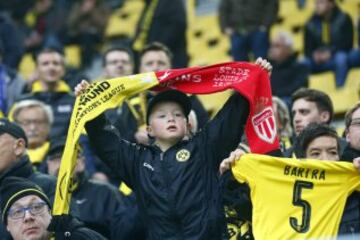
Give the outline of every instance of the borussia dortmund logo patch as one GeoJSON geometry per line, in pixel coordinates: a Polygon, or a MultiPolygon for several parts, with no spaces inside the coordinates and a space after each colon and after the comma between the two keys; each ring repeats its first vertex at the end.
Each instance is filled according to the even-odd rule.
{"type": "Polygon", "coordinates": [[[187,150],[185,149],[181,149],[183,150],[179,150],[176,154],[176,158],[178,160],[176,161],[183,162],[187,161],[190,157],[190,152],[187,150]]]}

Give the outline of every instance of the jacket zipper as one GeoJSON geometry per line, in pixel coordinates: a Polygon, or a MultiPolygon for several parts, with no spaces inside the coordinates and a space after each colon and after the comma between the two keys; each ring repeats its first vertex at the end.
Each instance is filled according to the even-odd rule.
{"type": "MultiPolygon", "coordinates": [[[[170,186],[170,178],[168,170],[165,164],[167,163],[163,161],[164,159],[164,152],[161,152],[160,155],[161,167],[164,174],[164,178],[166,187],[166,189],[168,196],[168,200],[170,205],[171,211],[170,213],[173,217],[173,221],[177,223],[178,227],[180,228],[182,227],[176,214],[174,213],[176,212],[174,208],[174,202],[171,195],[170,186]]],[[[182,232],[180,231],[182,230],[178,231],[177,235],[180,235],[180,239],[183,239],[182,232]]]]}

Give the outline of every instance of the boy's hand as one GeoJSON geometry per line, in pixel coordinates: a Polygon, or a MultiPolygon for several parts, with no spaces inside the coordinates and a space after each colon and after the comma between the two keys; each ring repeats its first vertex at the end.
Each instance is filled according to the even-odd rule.
{"type": "Polygon", "coordinates": [[[149,143],[149,138],[146,130],[144,129],[138,129],[138,130],[135,134],[135,138],[137,142],[138,143],[146,145],[150,144],[149,143]]]}
{"type": "Polygon", "coordinates": [[[353,163],[354,167],[358,170],[359,173],[360,171],[360,157],[355,158],[353,159],[353,163]]]}
{"type": "Polygon", "coordinates": [[[81,83],[80,83],[75,87],[74,91],[76,96],[78,96],[82,94],[88,87],[90,85],[86,80],[82,80],[81,83]]]}
{"type": "Polygon", "coordinates": [[[267,71],[268,71],[268,72],[270,76],[273,68],[272,66],[267,60],[260,57],[256,59],[255,64],[259,65],[259,66],[267,71]]]}
{"type": "Polygon", "coordinates": [[[240,159],[241,156],[245,154],[245,152],[241,149],[236,149],[230,153],[229,157],[224,159],[221,163],[219,169],[220,175],[221,175],[226,171],[230,169],[233,164],[234,166],[235,161],[240,159]]]}

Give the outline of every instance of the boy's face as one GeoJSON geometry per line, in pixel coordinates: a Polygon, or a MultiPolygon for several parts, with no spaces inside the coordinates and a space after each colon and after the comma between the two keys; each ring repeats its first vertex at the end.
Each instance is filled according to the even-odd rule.
{"type": "Polygon", "coordinates": [[[306,150],[306,158],[316,159],[321,160],[329,160],[338,161],[339,159],[338,147],[337,140],[336,138],[329,136],[320,136],[311,141],[308,146],[306,150]]]}
{"type": "Polygon", "coordinates": [[[324,123],[328,121],[329,117],[329,113],[324,111],[325,112],[320,112],[315,102],[308,101],[302,98],[296,100],[293,104],[292,109],[293,125],[295,133],[297,136],[308,124],[313,123],[324,123]]]}
{"type": "Polygon", "coordinates": [[[187,132],[187,121],[186,117],[183,112],[183,110],[179,104],[175,102],[161,102],[154,106],[154,107],[151,113],[150,112],[148,131],[149,135],[155,138],[157,143],[162,144],[172,145],[183,139],[187,132]]]}

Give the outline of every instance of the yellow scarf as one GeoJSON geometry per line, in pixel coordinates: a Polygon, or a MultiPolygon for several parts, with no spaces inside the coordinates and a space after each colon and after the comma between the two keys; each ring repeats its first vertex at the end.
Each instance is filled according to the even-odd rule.
{"type": "Polygon", "coordinates": [[[31,163],[34,164],[41,163],[46,155],[49,149],[50,145],[51,144],[47,141],[39,147],[35,149],[27,149],[27,152],[29,156],[31,163]]]}
{"type": "MultiPolygon", "coordinates": [[[[69,86],[65,81],[61,80],[57,83],[57,85],[55,91],[56,92],[71,92],[71,88],[69,86]]],[[[42,92],[44,91],[43,87],[40,82],[41,81],[37,80],[32,84],[32,87],[31,92],[42,92]]]]}
{"type": "Polygon", "coordinates": [[[154,72],[150,73],[147,73],[101,81],[92,83],[85,92],[78,97],[76,99],[72,114],[65,147],[61,162],[57,183],[56,190],[53,212],[54,215],[68,214],[69,210],[69,205],[71,198],[71,188],[72,178],[76,164],[76,159],[78,147],[77,142],[86,122],[95,118],[107,109],[115,107],[119,105],[128,97],[137,94],[158,84],[158,80],[154,72]]]}

